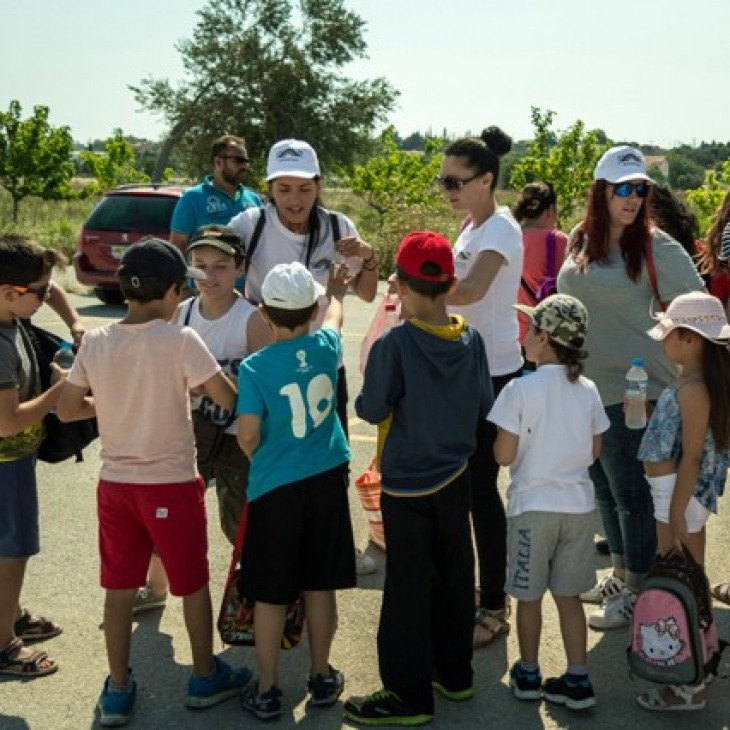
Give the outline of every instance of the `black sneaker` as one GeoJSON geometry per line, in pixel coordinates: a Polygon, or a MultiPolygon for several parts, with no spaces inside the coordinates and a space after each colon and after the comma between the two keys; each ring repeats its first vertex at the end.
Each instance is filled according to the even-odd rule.
{"type": "Polygon", "coordinates": [[[543,685],[543,695],[546,700],[558,704],[562,704],[571,709],[578,710],[586,709],[596,705],[595,694],[590,679],[586,676],[581,677],[565,673],[562,677],[546,679],[543,685]]]}
{"type": "Polygon", "coordinates": [[[344,714],[348,719],[360,724],[371,726],[415,726],[427,724],[433,720],[433,714],[417,713],[408,708],[396,694],[385,688],[366,697],[351,697],[344,704],[344,714]]]}
{"type": "Polygon", "coordinates": [[[510,685],[516,698],[522,700],[539,700],[543,697],[542,688],[542,677],[539,669],[533,672],[528,672],[522,669],[519,659],[512,667],[510,671],[510,685]]]}
{"type": "Polygon", "coordinates": [[[249,686],[241,695],[241,704],[244,709],[251,712],[258,718],[262,720],[272,720],[280,717],[282,713],[281,704],[282,691],[277,687],[273,686],[265,692],[259,692],[257,682],[253,682],[249,686]]]}
{"type": "Polygon", "coordinates": [[[308,678],[308,688],[310,695],[310,705],[324,707],[330,706],[336,703],[344,689],[345,680],[343,674],[328,664],[329,670],[327,676],[321,674],[308,678]]]}

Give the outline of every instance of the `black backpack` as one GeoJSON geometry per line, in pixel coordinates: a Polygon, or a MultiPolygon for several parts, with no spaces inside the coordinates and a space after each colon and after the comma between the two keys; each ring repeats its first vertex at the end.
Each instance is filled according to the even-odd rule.
{"type": "MultiPolygon", "coordinates": [[[[248,272],[255,251],[259,243],[266,221],[266,208],[262,207],[259,211],[259,216],[250,240],[247,247],[244,262],[244,273],[248,272]]],[[[332,230],[334,242],[340,241],[340,230],[339,219],[336,213],[332,212],[327,212],[332,230]]],[[[313,249],[311,238],[308,241],[305,263],[304,264],[308,269],[313,249]]]]}
{"type": "MultiPolygon", "coordinates": [[[[37,455],[40,460],[50,463],[58,463],[72,457],[78,462],[83,461],[83,449],[99,436],[96,418],[64,423],[59,420],[55,413],[49,413],[43,418],[46,435],[38,450],[37,455]]],[[[34,375],[39,378],[42,392],[51,386],[51,363],[55,354],[62,347],[63,339],[46,330],[25,321],[20,324],[34,351],[37,368],[34,375]]]]}

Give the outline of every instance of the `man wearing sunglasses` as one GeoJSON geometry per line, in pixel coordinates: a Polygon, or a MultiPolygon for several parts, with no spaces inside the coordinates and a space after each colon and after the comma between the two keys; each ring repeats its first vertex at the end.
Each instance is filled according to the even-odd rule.
{"type": "Polygon", "coordinates": [[[191,236],[197,230],[204,225],[216,224],[225,225],[237,214],[248,208],[261,206],[262,202],[258,195],[243,184],[249,172],[250,162],[244,140],[239,137],[228,135],[218,138],[212,145],[211,154],[213,170],[199,185],[192,187],[185,192],[178,202],[172,217],[170,241],[184,253],[191,236]]]}

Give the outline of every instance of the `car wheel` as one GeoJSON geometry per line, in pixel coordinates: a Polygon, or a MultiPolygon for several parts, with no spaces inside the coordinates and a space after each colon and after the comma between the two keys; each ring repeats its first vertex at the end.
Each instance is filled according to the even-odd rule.
{"type": "Polygon", "coordinates": [[[94,289],[94,293],[101,302],[108,305],[122,305],[125,301],[122,293],[118,290],[108,289],[98,287],[94,289]]]}

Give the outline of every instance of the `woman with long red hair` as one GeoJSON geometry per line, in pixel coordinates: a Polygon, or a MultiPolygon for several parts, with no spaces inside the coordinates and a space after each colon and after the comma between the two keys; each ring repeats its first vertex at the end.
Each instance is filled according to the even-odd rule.
{"type": "Polygon", "coordinates": [[[626,428],[623,407],[626,374],[633,358],[641,358],[648,375],[648,401],[654,401],[674,376],[673,368],[665,358],[660,344],[645,335],[655,323],[650,313],[681,294],[702,289],[704,285],[689,255],[679,243],[651,224],[650,209],[653,181],[648,177],[643,153],[634,148],[622,146],[609,149],[598,162],[588,197],[585,219],[572,232],[568,247],[568,255],[558,277],[558,291],[580,298],[588,311],[590,322],[585,347],[588,352],[585,374],[596,383],[612,427],[604,434],[602,454],[591,469],[598,506],[611,553],[613,572],[601,580],[594,589],[582,595],[584,601],[603,604],[589,619],[589,627],[605,630],[629,625],[637,591],[652,565],[657,545],[651,495],[637,453],[644,430],[626,428]]]}

